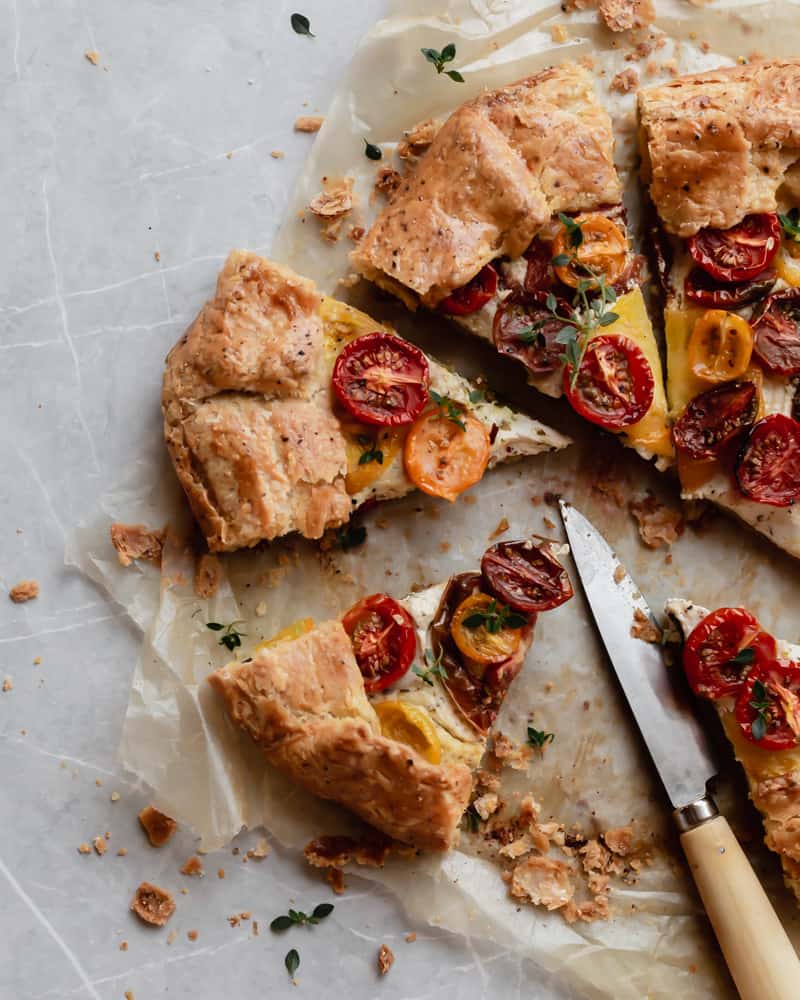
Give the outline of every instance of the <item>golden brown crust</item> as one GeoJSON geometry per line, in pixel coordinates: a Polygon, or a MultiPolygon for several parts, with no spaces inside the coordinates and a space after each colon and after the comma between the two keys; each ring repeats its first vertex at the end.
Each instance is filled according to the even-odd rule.
{"type": "Polygon", "coordinates": [[[427,151],[351,256],[358,272],[394,292],[411,306],[420,301],[431,306],[471,279],[487,263],[500,255],[519,257],[537,231],[555,212],[588,210],[620,201],[621,187],[613,162],[613,139],[609,117],[596,101],[590,73],[578,65],[565,64],[480,96],[457,110],[437,132],[427,151]]]}
{"type": "Polygon", "coordinates": [[[795,770],[778,776],[750,782],[753,802],[763,815],[766,834],[765,844],[780,856],[784,871],[784,880],[800,903],[800,771],[795,770]]]}
{"type": "Polygon", "coordinates": [[[471,791],[471,772],[462,764],[433,765],[405,745],[381,736],[379,721],[365,694],[362,676],[353,656],[351,643],[339,621],[325,622],[301,638],[259,651],[250,663],[231,663],[210,676],[209,682],[224,701],[231,717],[266,753],[271,763],[314,794],[342,803],[386,835],[423,849],[444,850],[452,846],[471,791]]]}
{"type": "Polygon", "coordinates": [[[350,505],[344,486],[346,459],[344,438],[329,405],[328,388],[321,371],[323,334],[319,310],[321,300],[312,282],[250,252],[232,251],[219,275],[215,297],[209,301],[167,358],[162,397],[166,442],[180,482],[212,551],[234,550],[296,530],[313,539],[349,518],[350,505]]]}
{"type": "Polygon", "coordinates": [[[776,195],[788,168],[800,158],[800,59],[763,61],[686,76],[638,92],[644,166],[643,177],[666,230],[683,238],[706,226],[729,229],[749,213],[776,211],[776,195]]]}

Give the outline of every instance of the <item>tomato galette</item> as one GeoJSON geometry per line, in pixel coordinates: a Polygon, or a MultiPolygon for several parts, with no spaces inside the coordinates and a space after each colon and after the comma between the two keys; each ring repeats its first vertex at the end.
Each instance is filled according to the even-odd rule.
{"type": "Polygon", "coordinates": [[[360,274],[399,296],[412,309],[421,304],[447,316],[525,366],[530,383],[551,396],[565,395],[582,418],[624,436],[625,442],[665,467],[672,457],[660,356],[641,294],[641,260],[632,251],[622,203],[622,186],[613,161],[614,140],[609,116],[596,99],[590,72],[568,62],[461,105],[439,128],[426,151],[351,256],[360,274]]]}
{"type": "Polygon", "coordinates": [[[511,458],[564,448],[570,440],[534,420],[487,400],[477,388],[358,310],[319,294],[311,280],[246,251],[233,251],[219,274],[215,297],[209,301],[167,358],[162,397],[166,442],[179,479],[211,551],[235,550],[296,531],[311,539],[345,523],[364,502],[400,497],[416,489],[451,500],[481,479],[486,468],[511,458]]]}
{"type": "Polygon", "coordinates": [[[669,400],[683,497],[710,499],[731,511],[793,555],[800,556],[800,515],[793,505],[800,497],[800,417],[796,388],[800,364],[800,59],[753,63],[680,78],[639,93],[643,174],[656,214],[650,233],[664,294],[669,400]]]}
{"type": "Polygon", "coordinates": [[[483,554],[479,571],[464,573],[399,601],[380,593],[361,600],[340,619],[315,625],[305,618],[255,649],[250,660],[233,662],[209,676],[209,682],[223,700],[230,716],[264,751],[271,763],[312,793],[343,804],[386,835],[422,849],[445,850],[452,846],[472,789],[472,774],[482,758],[488,733],[531,644],[537,613],[560,605],[573,596],[569,578],[548,545],[528,540],[497,543],[483,554]]]}
{"type": "Polygon", "coordinates": [[[724,607],[711,612],[683,600],[671,600],[665,609],[678,624],[684,636],[683,663],[688,681],[696,694],[712,701],[735,752],[746,773],[752,800],[764,817],[767,846],[780,855],[786,883],[800,901],[800,647],[772,637],[749,611],[738,607],[724,607]]]}

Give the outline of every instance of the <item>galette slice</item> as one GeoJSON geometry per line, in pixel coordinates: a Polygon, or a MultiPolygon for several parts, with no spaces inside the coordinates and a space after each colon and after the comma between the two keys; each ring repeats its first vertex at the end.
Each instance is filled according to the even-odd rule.
{"type": "Polygon", "coordinates": [[[800,59],[752,63],[684,77],[639,92],[640,135],[643,158],[642,174],[653,206],[651,241],[664,296],[667,355],[667,393],[672,417],[678,470],[684,498],[710,500],[731,512],[794,556],[800,556],[800,515],[795,505],[800,497],[800,404],[796,392],[800,359],[800,59]]]}
{"type": "Polygon", "coordinates": [[[622,186],[613,160],[614,144],[611,120],[597,100],[590,72],[572,63],[551,68],[496,91],[485,93],[458,108],[443,124],[427,123],[424,152],[351,255],[357,272],[400,297],[412,310],[420,304],[447,316],[525,366],[530,383],[549,396],[564,395],[584,419],[623,436],[625,442],[664,467],[672,458],[660,356],[641,293],[642,260],[633,252],[622,205],[622,186]]]}
{"type": "Polygon", "coordinates": [[[162,399],[166,443],[182,486],[211,551],[234,550],[294,532],[318,539],[326,529],[343,525],[366,501],[389,500],[418,489],[452,501],[499,462],[567,447],[569,439],[532,419],[486,399],[481,390],[365,314],[319,293],[312,281],[250,252],[233,250],[220,273],[215,294],[167,357],[162,399]]]}
{"type": "Polygon", "coordinates": [[[712,612],[684,600],[670,600],[665,609],[678,625],[684,640],[682,657],[687,679],[696,694],[713,702],[725,731],[746,774],[752,800],[764,818],[766,845],[780,856],[786,884],[800,901],[800,647],[772,637],[751,613],[741,607],[723,607],[712,612]]]}
{"type": "Polygon", "coordinates": [[[232,719],[264,750],[268,761],[308,791],[344,805],[386,835],[423,850],[448,850],[457,839],[458,825],[471,797],[472,776],[485,750],[487,736],[532,642],[537,614],[565,602],[573,595],[569,578],[550,547],[531,540],[498,543],[484,553],[480,567],[398,601],[383,593],[363,598],[340,619],[316,625],[306,618],[255,649],[250,660],[233,662],[208,677],[232,719]]]}

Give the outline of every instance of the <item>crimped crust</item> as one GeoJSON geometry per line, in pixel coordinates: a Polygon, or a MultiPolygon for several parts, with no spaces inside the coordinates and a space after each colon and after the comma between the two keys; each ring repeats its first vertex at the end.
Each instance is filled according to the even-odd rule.
{"type": "Polygon", "coordinates": [[[762,61],[681,77],[658,86],[641,90],[638,96],[643,157],[643,178],[666,231],[685,238],[706,226],[728,229],[749,213],[775,212],[777,191],[800,159],[800,59],[762,61]]]}

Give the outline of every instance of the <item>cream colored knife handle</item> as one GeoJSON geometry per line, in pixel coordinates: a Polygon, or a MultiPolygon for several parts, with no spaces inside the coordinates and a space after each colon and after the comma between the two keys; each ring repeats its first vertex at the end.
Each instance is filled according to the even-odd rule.
{"type": "Polygon", "coordinates": [[[724,816],[717,815],[682,833],[680,839],[701,897],[732,976],[742,1000],[797,1000],[800,995],[800,961],[762,886],[724,816]]]}

